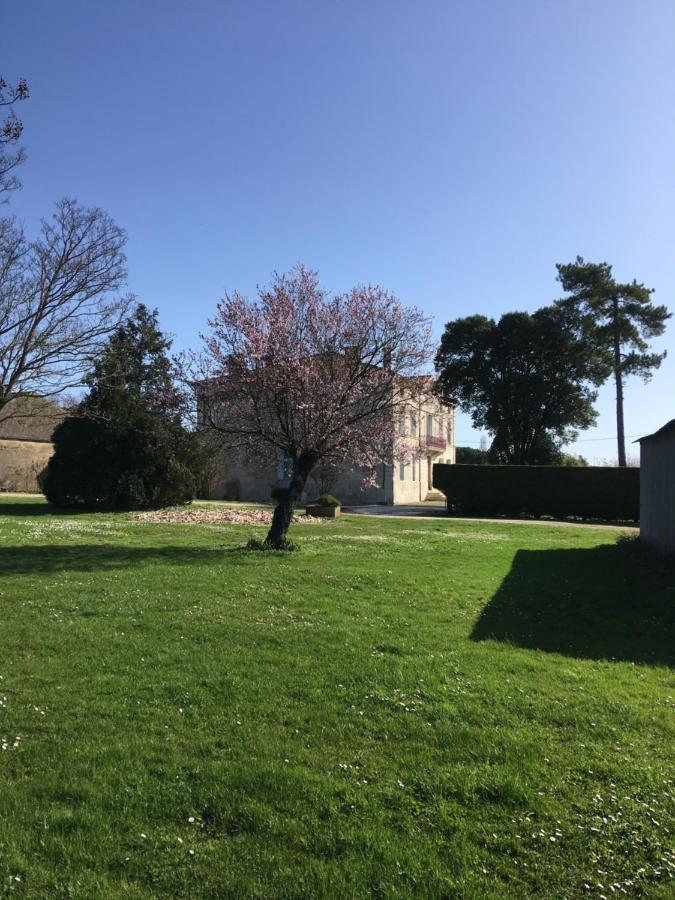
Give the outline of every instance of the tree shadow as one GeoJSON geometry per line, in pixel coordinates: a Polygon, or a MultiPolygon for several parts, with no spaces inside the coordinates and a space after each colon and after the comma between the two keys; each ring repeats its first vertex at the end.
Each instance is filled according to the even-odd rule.
{"type": "Polygon", "coordinates": [[[511,570],[476,622],[471,637],[474,641],[493,640],[507,642],[524,648],[541,650],[579,658],[630,661],[640,663],[675,665],[675,570],[640,549],[637,540],[589,549],[521,550],[516,553],[511,570]]]}
{"type": "Polygon", "coordinates": [[[223,562],[227,555],[229,563],[237,558],[244,560],[247,555],[244,548],[222,548],[208,548],[177,546],[145,547],[103,544],[25,545],[0,547],[0,578],[14,576],[54,574],[65,572],[98,572],[121,569],[134,570],[140,565],[150,562],[182,566],[207,565],[212,566],[223,562]]]}
{"type": "Polygon", "coordinates": [[[65,509],[57,508],[41,500],[20,500],[4,502],[0,493],[0,517],[9,516],[14,516],[26,518],[48,516],[56,516],[61,517],[76,516],[94,512],[91,510],[72,508],[65,509]]]}

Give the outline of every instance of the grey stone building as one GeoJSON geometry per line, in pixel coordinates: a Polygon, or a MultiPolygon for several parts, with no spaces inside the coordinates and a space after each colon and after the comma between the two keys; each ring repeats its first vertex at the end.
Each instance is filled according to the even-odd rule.
{"type": "Polygon", "coordinates": [[[12,401],[4,407],[0,421],[0,491],[23,492],[40,492],[39,479],[53,453],[51,438],[52,433],[57,424],[63,420],[65,413],[62,408],[48,400],[35,397],[23,397],[12,401]]]}
{"type": "MultiPolygon", "coordinates": [[[[433,394],[429,378],[429,389],[424,391],[416,390],[404,406],[392,413],[392,432],[411,447],[411,460],[406,464],[382,465],[377,487],[363,487],[364,470],[354,468],[326,477],[319,466],[308,481],[304,499],[308,500],[325,492],[333,493],[344,505],[391,504],[403,504],[434,499],[444,500],[443,495],[432,487],[432,471],[434,463],[455,463],[455,406],[443,403],[433,394]]],[[[213,453],[211,477],[205,494],[211,499],[224,499],[255,502],[269,502],[272,488],[284,479],[284,459],[279,459],[276,469],[256,467],[213,453]]]]}

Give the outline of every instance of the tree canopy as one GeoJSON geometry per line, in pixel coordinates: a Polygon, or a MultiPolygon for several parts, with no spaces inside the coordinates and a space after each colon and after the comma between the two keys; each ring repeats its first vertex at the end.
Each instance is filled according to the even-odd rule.
{"type": "MultiPolygon", "coordinates": [[[[131,298],[118,296],[126,280],[125,233],[102,209],[85,207],[66,197],[57,203],[52,219],[42,220],[39,237],[29,240],[22,222],[11,216],[0,217],[0,427],[21,410],[24,419],[30,414],[31,404],[23,401],[41,397],[53,398],[72,387],[79,386],[92,358],[126,313],[131,298]]],[[[14,170],[26,159],[23,148],[15,148],[24,128],[13,107],[29,96],[28,84],[22,79],[12,86],[0,76],[0,107],[8,107],[9,113],[0,126],[0,197],[21,186],[14,170]]]]}
{"type": "Polygon", "coordinates": [[[90,391],[75,410],[56,428],[53,438],[55,452],[48,466],[43,488],[48,500],[58,506],[116,509],[143,509],[183,503],[192,499],[199,474],[199,457],[195,436],[187,432],[181,421],[180,396],[173,384],[171,364],[167,354],[171,343],[159,330],[156,313],[139,304],[132,316],[112,335],[86,380],[90,391]]]}
{"type": "Polygon", "coordinates": [[[23,131],[23,126],[14,109],[14,105],[28,98],[29,94],[28,84],[24,79],[20,79],[15,85],[10,84],[0,75],[0,107],[6,107],[9,111],[4,120],[0,124],[0,199],[3,194],[20,187],[20,183],[14,171],[25,159],[25,152],[23,148],[14,149],[23,131]]]}
{"type": "Polygon", "coordinates": [[[467,465],[488,465],[488,452],[482,449],[465,446],[457,446],[455,452],[455,460],[456,464],[467,465]]]}
{"type": "Polygon", "coordinates": [[[494,437],[488,454],[491,462],[510,464],[550,464],[559,461],[560,444],[572,440],[577,430],[589,427],[596,419],[593,403],[596,396],[593,386],[599,384],[606,375],[606,363],[590,344],[580,337],[580,319],[574,312],[552,306],[542,308],[533,313],[515,312],[504,314],[498,322],[479,314],[447,323],[436,358],[439,392],[445,400],[457,399],[462,410],[470,414],[475,427],[486,430],[494,437]]]}
{"type": "Polygon", "coordinates": [[[659,336],[664,332],[666,321],[671,315],[664,305],[655,305],[651,299],[652,290],[634,280],[629,283],[619,283],[613,278],[612,266],[605,263],[591,263],[578,256],[574,263],[557,265],[558,279],[569,296],[559,301],[559,306],[583,314],[585,339],[606,355],[608,362],[607,378],[613,372],[616,388],[617,435],[619,466],[626,466],[625,433],[623,401],[624,378],[631,375],[638,375],[645,381],[649,380],[654,370],[659,367],[666,354],[649,352],[649,340],[659,336]]]}
{"type": "Polygon", "coordinates": [[[300,266],[286,275],[275,275],[270,286],[259,288],[258,299],[252,301],[237,293],[220,301],[205,340],[204,352],[186,365],[186,379],[195,385],[201,427],[217,434],[225,449],[261,463],[273,463],[281,457],[288,466],[288,484],[277,495],[278,501],[267,542],[272,547],[283,547],[294,508],[310,475],[317,465],[373,469],[407,451],[394,435],[394,410],[404,405],[406,391],[418,390],[416,376],[431,353],[429,322],[419,310],[404,307],[395,296],[378,286],[358,286],[343,294],[329,295],[320,285],[317,273],[300,266]]]}
{"type": "Polygon", "coordinates": [[[128,307],[131,298],[118,294],[126,281],[125,234],[106,213],[96,208],[88,209],[67,198],[59,202],[51,220],[43,220],[39,237],[32,241],[28,239],[22,226],[12,217],[0,218],[0,421],[11,413],[9,401],[26,396],[54,396],[81,383],[91,360],[117,325],[128,307]]]}

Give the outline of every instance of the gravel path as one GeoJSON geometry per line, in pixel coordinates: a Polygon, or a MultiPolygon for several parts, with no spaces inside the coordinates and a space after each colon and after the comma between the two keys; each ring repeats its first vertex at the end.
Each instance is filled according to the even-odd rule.
{"type": "Polygon", "coordinates": [[[500,524],[576,527],[617,530],[638,533],[638,526],[586,523],[551,520],[531,519],[471,518],[449,516],[444,512],[445,508],[443,504],[430,503],[422,505],[405,505],[397,506],[377,505],[344,507],[343,512],[366,516],[394,518],[439,519],[446,521],[495,523],[500,524]]]}

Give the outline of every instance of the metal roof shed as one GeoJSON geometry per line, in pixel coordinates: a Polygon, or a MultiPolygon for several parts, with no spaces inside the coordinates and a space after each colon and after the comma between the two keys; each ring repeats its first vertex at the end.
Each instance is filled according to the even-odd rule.
{"type": "Polygon", "coordinates": [[[671,420],[655,433],[639,439],[641,464],[640,479],[640,536],[645,543],[660,552],[675,555],[675,418],[671,420]]]}

